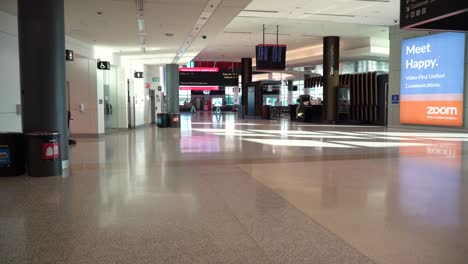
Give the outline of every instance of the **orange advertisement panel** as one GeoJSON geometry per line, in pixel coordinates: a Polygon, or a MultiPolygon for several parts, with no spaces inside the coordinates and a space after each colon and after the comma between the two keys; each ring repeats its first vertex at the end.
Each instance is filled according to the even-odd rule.
{"type": "Polygon", "coordinates": [[[400,107],[400,122],[403,124],[418,124],[427,125],[450,126],[455,126],[459,127],[463,126],[463,101],[402,101],[400,107]]]}

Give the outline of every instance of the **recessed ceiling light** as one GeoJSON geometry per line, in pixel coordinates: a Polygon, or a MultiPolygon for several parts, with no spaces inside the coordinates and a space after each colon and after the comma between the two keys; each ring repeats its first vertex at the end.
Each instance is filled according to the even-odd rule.
{"type": "Polygon", "coordinates": [[[99,16],[103,15],[103,12],[102,11],[98,11],[95,13],[99,16]]]}
{"type": "Polygon", "coordinates": [[[165,36],[169,37],[173,37],[175,35],[172,33],[165,33],[165,36]]]}

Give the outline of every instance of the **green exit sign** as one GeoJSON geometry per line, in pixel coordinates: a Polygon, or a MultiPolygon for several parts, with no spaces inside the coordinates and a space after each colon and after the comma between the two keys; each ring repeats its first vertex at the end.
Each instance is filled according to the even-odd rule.
{"type": "Polygon", "coordinates": [[[159,77],[156,77],[152,78],[152,80],[155,84],[156,83],[160,82],[160,78],[159,77]]]}

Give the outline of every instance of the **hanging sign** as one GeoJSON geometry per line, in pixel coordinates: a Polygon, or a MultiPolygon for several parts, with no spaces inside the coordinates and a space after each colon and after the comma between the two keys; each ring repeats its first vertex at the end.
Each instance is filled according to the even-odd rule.
{"type": "Polygon", "coordinates": [[[466,22],[468,18],[468,9],[467,0],[400,0],[400,26],[404,29],[410,29],[412,28],[428,30],[449,31],[468,31],[468,23],[466,22]]]}

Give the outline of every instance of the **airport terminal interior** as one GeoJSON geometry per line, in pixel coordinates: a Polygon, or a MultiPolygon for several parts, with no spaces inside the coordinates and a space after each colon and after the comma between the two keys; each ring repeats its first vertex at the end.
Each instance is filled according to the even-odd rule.
{"type": "Polygon", "coordinates": [[[301,263],[468,264],[468,169],[464,166],[468,151],[468,65],[468,8],[466,0],[226,0],[0,0],[0,263],[234,263],[301,263]]]}

